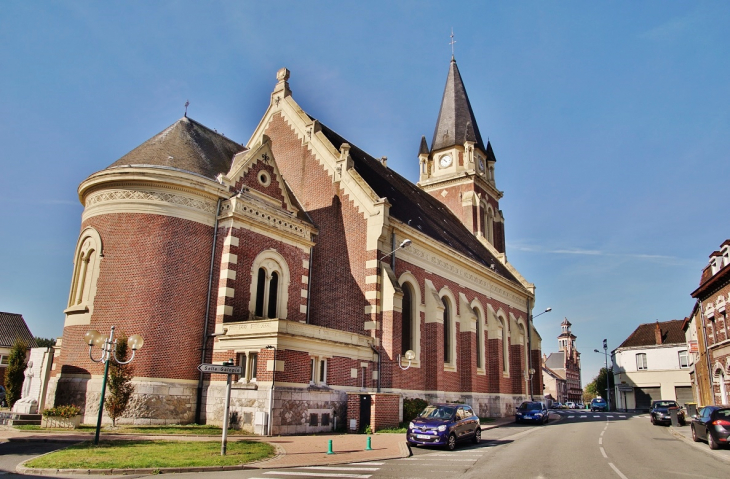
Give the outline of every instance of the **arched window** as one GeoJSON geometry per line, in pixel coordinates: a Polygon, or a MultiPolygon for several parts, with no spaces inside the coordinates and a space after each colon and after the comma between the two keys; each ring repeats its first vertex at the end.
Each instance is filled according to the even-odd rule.
{"type": "Polygon", "coordinates": [[[452,360],[451,355],[451,340],[452,342],[451,333],[451,309],[449,300],[447,298],[443,298],[444,305],[443,328],[444,333],[443,338],[444,362],[447,363],[451,363],[452,360]]]}
{"type": "Polygon", "coordinates": [[[406,282],[402,287],[403,292],[402,307],[401,346],[402,355],[409,350],[413,350],[413,302],[412,287],[406,282]]]}
{"type": "Polygon", "coordinates": [[[476,362],[477,368],[484,368],[484,344],[483,333],[482,316],[477,308],[474,312],[477,318],[476,327],[476,362]]]}
{"type": "Polygon", "coordinates": [[[503,367],[503,373],[509,373],[509,331],[508,324],[504,317],[499,316],[498,320],[499,319],[501,330],[502,345],[503,367]]]}
{"type": "Polygon", "coordinates": [[[485,226],[484,224],[485,237],[490,244],[494,244],[494,214],[492,209],[490,205],[487,209],[485,217],[485,226]]]}
{"type": "Polygon", "coordinates": [[[93,228],[89,227],[82,231],[78,241],[74,259],[74,269],[66,312],[66,325],[89,324],[93,310],[93,303],[96,292],[96,284],[99,274],[100,259],[102,258],[102,244],[100,234],[93,228]]]}
{"type": "Polygon", "coordinates": [[[289,272],[287,264],[280,254],[272,250],[268,250],[259,254],[254,261],[252,268],[251,297],[249,308],[255,318],[272,318],[287,319],[287,309],[289,278],[289,272]]]}

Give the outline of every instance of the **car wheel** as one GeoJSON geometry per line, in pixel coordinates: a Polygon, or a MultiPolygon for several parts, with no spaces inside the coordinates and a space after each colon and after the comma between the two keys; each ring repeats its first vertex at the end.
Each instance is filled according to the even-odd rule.
{"type": "Polygon", "coordinates": [[[696,431],[694,425],[692,425],[691,428],[691,432],[692,438],[694,442],[700,442],[700,440],[697,436],[696,431]]]}
{"type": "Polygon", "coordinates": [[[475,432],[474,436],[472,440],[474,444],[479,444],[481,441],[481,429],[479,428],[477,428],[475,432]]]}
{"type": "Polygon", "coordinates": [[[447,441],[447,449],[451,451],[453,451],[456,447],[456,438],[454,434],[450,434],[447,441]]]}
{"type": "Polygon", "coordinates": [[[714,438],[712,434],[708,431],[707,437],[708,439],[708,444],[710,448],[710,449],[715,450],[719,449],[720,446],[714,438]]]}

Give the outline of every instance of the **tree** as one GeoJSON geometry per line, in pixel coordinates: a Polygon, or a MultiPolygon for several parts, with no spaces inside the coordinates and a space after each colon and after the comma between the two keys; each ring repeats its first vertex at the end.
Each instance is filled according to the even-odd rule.
{"type": "Polygon", "coordinates": [[[8,406],[12,408],[15,402],[21,398],[22,389],[24,378],[24,373],[26,366],[26,361],[27,345],[22,339],[17,339],[12,347],[8,360],[8,364],[5,377],[6,399],[8,406]]]}
{"type": "Polygon", "coordinates": [[[54,338],[47,338],[35,337],[35,342],[36,340],[37,347],[54,347],[56,344],[56,339],[54,338]]]}
{"type": "Polygon", "coordinates": [[[613,381],[613,376],[605,367],[600,370],[598,375],[594,377],[593,381],[585,386],[584,391],[584,397],[590,397],[590,399],[600,396],[605,398],[606,400],[610,399],[606,395],[606,384],[608,380],[609,388],[612,391],[614,386],[613,381]]]}
{"type": "MultiPolygon", "coordinates": [[[[130,383],[133,377],[134,368],[129,364],[118,364],[110,358],[108,386],[109,388],[109,395],[105,401],[105,406],[108,414],[112,420],[114,428],[116,425],[116,419],[122,416],[127,408],[132,395],[134,391],[134,385],[130,383]]],[[[128,358],[129,350],[127,342],[127,338],[120,334],[116,342],[116,358],[120,361],[125,362],[128,358]]]]}

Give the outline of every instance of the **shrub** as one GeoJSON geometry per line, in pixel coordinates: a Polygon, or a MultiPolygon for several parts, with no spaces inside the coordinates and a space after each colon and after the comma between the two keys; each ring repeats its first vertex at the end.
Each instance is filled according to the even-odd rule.
{"type": "Polygon", "coordinates": [[[45,417],[59,417],[69,419],[74,417],[80,414],[80,408],[73,405],[61,405],[46,409],[41,413],[45,417]]]}
{"type": "Polygon", "coordinates": [[[6,399],[8,405],[11,409],[15,402],[21,399],[22,390],[22,386],[25,378],[24,373],[26,366],[26,359],[27,345],[23,340],[17,339],[13,345],[8,360],[8,364],[5,377],[6,399]]]}
{"type": "Polygon", "coordinates": [[[403,405],[403,420],[406,424],[413,420],[428,404],[426,400],[418,398],[404,398],[403,405]]]}

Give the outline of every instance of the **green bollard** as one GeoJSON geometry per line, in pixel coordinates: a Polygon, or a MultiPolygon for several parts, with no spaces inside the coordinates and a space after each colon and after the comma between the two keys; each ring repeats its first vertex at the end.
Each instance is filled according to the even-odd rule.
{"type": "Polygon", "coordinates": [[[328,449],[327,454],[334,454],[332,447],[332,440],[329,440],[328,443],[328,449]]]}
{"type": "Polygon", "coordinates": [[[367,451],[371,451],[372,450],[371,445],[371,438],[372,437],[368,436],[365,450],[367,451]]]}

